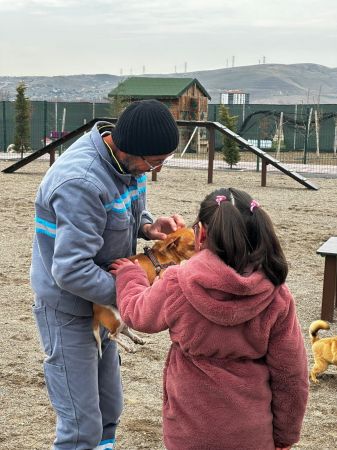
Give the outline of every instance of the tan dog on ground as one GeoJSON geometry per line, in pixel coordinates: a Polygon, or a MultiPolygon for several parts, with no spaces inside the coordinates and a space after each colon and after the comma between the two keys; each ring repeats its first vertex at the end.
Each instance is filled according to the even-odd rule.
{"type": "MultiPolygon", "coordinates": [[[[127,259],[134,261],[137,260],[139,264],[147,274],[150,284],[169,266],[178,264],[190,258],[195,253],[194,234],[193,229],[187,228],[180,228],[174,232],[169,234],[165,240],[156,241],[152,248],[146,247],[144,253],[135,255],[127,259]]],[[[120,336],[121,333],[127,336],[137,344],[143,345],[145,342],[128,328],[122,320],[116,307],[96,304],[93,304],[93,332],[98,345],[99,355],[102,356],[100,332],[100,324],[109,331],[109,339],[114,340],[129,352],[133,352],[135,350],[127,344],[120,336]]]]}
{"type": "Polygon", "coordinates": [[[330,330],[330,325],[326,322],[322,320],[317,320],[312,322],[309,329],[309,333],[311,340],[312,348],[314,359],[314,365],[310,373],[311,380],[315,383],[319,383],[316,376],[322,373],[327,369],[329,364],[337,365],[337,336],[335,337],[319,338],[318,333],[319,329],[330,330]]]}

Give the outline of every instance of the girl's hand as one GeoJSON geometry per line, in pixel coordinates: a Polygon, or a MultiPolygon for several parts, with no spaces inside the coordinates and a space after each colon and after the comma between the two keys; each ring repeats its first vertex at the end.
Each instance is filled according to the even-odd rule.
{"type": "Polygon", "coordinates": [[[287,447],[283,447],[281,448],[279,447],[275,447],[275,450],[290,450],[291,448],[291,446],[287,447]]]}
{"type": "Polygon", "coordinates": [[[109,273],[110,273],[115,276],[116,276],[117,272],[121,269],[128,266],[138,265],[139,266],[138,260],[136,260],[133,262],[126,258],[122,258],[115,260],[109,267],[109,273]]]}

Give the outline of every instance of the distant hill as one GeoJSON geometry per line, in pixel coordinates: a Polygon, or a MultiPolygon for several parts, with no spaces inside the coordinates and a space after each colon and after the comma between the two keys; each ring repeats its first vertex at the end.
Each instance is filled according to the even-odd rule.
{"type": "MultiPolygon", "coordinates": [[[[279,64],[266,64],[183,73],[165,74],[148,74],[144,76],[163,77],[190,77],[198,79],[212,97],[212,103],[219,103],[220,94],[223,90],[234,89],[239,89],[250,94],[250,103],[292,104],[301,103],[337,103],[337,69],[314,64],[304,63],[287,65],[279,64]]],[[[16,92],[15,88],[21,80],[27,84],[27,96],[32,100],[41,100],[76,101],[104,101],[109,93],[124,77],[106,74],[98,74],[96,75],[81,75],[42,77],[37,76],[23,77],[0,77],[0,100],[14,100],[16,92]]]]}
{"type": "Polygon", "coordinates": [[[93,101],[100,102],[105,100],[109,92],[118,84],[120,77],[114,75],[102,74],[97,74],[93,75],[82,75],[54,76],[50,77],[42,76],[0,77],[0,100],[14,100],[16,95],[16,87],[23,80],[27,86],[26,93],[27,97],[33,100],[62,101],[93,101]]]}

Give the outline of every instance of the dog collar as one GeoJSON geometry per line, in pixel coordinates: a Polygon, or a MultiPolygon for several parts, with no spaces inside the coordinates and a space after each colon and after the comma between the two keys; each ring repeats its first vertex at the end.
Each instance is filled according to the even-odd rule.
{"type": "Polygon", "coordinates": [[[156,275],[159,275],[160,272],[168,267],[176,264],[175,262],[171,262],[163,264],[160,264],[156,257],[155,256],[151,248],[147,246],[145,247],[144,248],[144,254],[149,258],[153,265],[155,269],[156,275]]]}

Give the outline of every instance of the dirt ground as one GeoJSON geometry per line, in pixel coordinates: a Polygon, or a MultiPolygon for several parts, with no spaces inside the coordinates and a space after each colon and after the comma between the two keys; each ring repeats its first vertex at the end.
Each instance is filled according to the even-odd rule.
{"type": "MultiPolygon", "coordinates": [[[[52,446],[55,419],[47,397],[42,368],[43,358],[31,312],[33,297],[29,282],[29,272],[34,213],[34,196],[39,183],[47,168],[47,162],[35,162],[13,174],[0,174],[0,226],[1,240],[0,259],[1,305],[0,328],[0,398],[1,402],[0,423],[0,449],[44,450],[52,446]]],[[[316,254],[316,249],[329,237],[336,234],[336,215],[337,185],[336,180],[318,178],[313,181],[321,188],[317,191],[310,191],[283,175],[269,174],[267,188],[260,187],[260,175],[256,173],[233,171],[215,172],[213,185],[207,185],[207,171],[165,168],[158,176],[159,182],[148,181],[148,207],[155,216],[181,213],[189,225],[194,220],[200,200],[213,189],[223,186],[232,186],[246,190],[259,200],[272,217],[290,265],[288,283],[294,295],[308,351],[308,365],[313,364],[307,331],[311,321],[319,318],[322,289],[324,259],[316,254]]],[[[146,337],[148,343],[135,354],[129,355],[121,350],[123,379],[125,395],[125,407],[118,433],[118,450],[163,449],[161,438],[161,420],[162,370],[169,343],[167,332],[146,337]]],[[[336,400],[337,386],[336,367],[330,367],[317,386],[311,385],[309,403],[304,423],[301,440],[294,448],[332,450],[337,448],[337,404],[336,400]]],[[[335,321],[327,335],[337,335],[337,326],[335,321]]],[[[0,170],[9,165],[1,161],[0,170]]]]}

